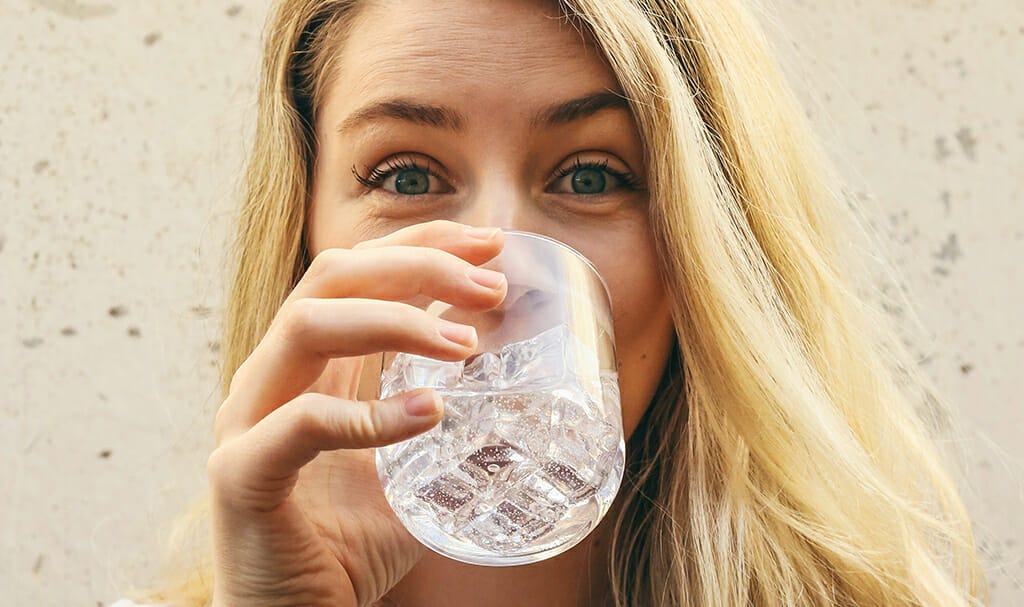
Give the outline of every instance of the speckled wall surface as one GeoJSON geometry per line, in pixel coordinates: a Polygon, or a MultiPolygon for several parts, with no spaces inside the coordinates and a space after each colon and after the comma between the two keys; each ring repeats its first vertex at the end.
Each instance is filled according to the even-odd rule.
{"type": "MultiPolygon", "coordinates": [[[[0,0],[0,436],[0,602],[12,605],[101,605],[151,574],[171,519],[202,486],[214,407],[223,243],[252,118],[259,34],[267,3],[0,0]]],[[[915,302],[927,337],[914,344],[923,364],[966,417],[969,500],[990,564],[993,606],[1024,605],[1023,393],[1024,389],[1024,207],[1021,166],[1024,159],[1024,96],[1018,77],[1024,52],[1024,6],[1016,0],[902,0],[890,1],[786,0],[773,12],[771,33],[792,69],[795,85],[844,175],[873,207],[915,302]]]]}

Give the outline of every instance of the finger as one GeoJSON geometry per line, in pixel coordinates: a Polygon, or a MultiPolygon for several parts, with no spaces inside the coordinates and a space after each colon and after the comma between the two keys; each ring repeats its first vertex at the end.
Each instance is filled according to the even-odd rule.
{"type": "Polygon", "coordinates": [[[504,243],[504,235],[501,229],[493,227],[476,227],[446,220],[434,220],[405,227],[380,238],[364,241],[356,245],[353,249],[376,248],[400,245],[438,248],[449,252],[475,265],[484,263],[497,255],[504,243]]]}
{"type": "Polygon", "coordinates": [[[422,295],[468,309],[489,309],[499,304],[507,291],[507,281],[502,273],[477,267],[449,252],[432,248],[397,245],[363,250],[328,249],[318,254],[285,302],[303,298],[340,298],[355,297],[396,301],[411,301],[422,295]]]}
{"type": "Polygon", "coordinates": [[[437,394],[427,388],[383,400],[366,402],[345,400],[318,393],[305,393],[272,412],[247,432],[217,448],[208,460],[208,473],[215,498],[241,508],[265,511],[278,505],[290,494],[299,469],[317,456],[320,452],[341,449],[359,449],[386,445],[409,438],[434,426],[441,419],[442,405],[437,394]]]}
{"type": "Polygon", "coordinates": [[[247,430],[279,406],[301,394],[321,375],[329,359],[370,354],[385,351],[400,351],[451,361],[463,359],[474,352],[477,342],[476,331],[471,327],[437,318],[418,308],[397,302],[357,299],[300,299],[286,306],[263,340],[235,373],[226,399],[218,411],[215,426],[219,441],[247,430]]]}

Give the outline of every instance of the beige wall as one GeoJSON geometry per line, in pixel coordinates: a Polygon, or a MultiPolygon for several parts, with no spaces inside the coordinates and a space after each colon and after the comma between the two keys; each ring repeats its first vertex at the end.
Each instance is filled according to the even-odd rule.
{"type": "MultiPolygon", "coordinates": [[[[0,0],[0,378],[0,585],[5,605],[99,605],[153,571],[169,520],[202,485],[214,407],[222,251],[232,196],[250,129],[259,32],[267,3],[38,0],[0,0]]],[[[1024,207],[1021,166],[1024,155],[1024,95],[1018,77],[1024,49],[1024,6],[1016,0],[911,0],[889,1],[787,0],[780,3],[771,32],[785,57],[806,64],[792,73],[800,94],[842,171],[872,206],[918,307],[926,336],[913,343],[928,370],[967,418],[968,476],[975,489],[969,499],[989,558],[994,606],[1023,605],[1024,520],[1022,495],[1024,355],[1024,207]]]]}

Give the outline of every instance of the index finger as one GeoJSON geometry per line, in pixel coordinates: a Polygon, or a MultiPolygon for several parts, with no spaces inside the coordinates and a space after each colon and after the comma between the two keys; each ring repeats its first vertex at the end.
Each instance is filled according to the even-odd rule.
{"type": "Polygon", "coordinates": [[[361,242],[351,248],[356,249],[399,245],[432,247],[442,249],[476,265],[484,263],[495,257],[500,252],[504,239],[502,229],[494,227],[477,227],[446,220],[435,220],[405,227],[382,237],[361,242]]]}
{"type": "MultiPolygon", "coordinates": [[[[480,265],[496,257],[502,249],[504,242],[504,234],[500,228],[490,227],[477,227],[446,220],[436,220],[408,226],[381,237],[361,242],[352,247],[352,250],[369,249],[397,246],[428,247],[444,251],[474,265],[480,265]]],[[[317,284],[318,277],[312,276],[310,270],[316,264],[311,264],[284,302],[286,304],[294,300],[309,297],[327,297],[334,296],[322,292],[322,287],[317,284]]],[[[407,301],[418,307],[425,307],[423,299],[407,301]]]]}

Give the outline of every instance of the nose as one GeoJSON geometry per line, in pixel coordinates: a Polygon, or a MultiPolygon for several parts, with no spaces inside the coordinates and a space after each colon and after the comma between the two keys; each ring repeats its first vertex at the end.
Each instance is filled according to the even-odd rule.
{"type": "MultiPolygon", "coordinates": [[[[482,227],[495,227],[537,234],[565,242],[565,237],[572,235],[572,226],[561,215],[553,213],[544,207],[546,201],[538,199],[528,180],[513,168],[499,167],[492,164],[489,169],[480,173],[485,176],[469,193],[457,210],[454,220],[468,225],[482,227]]],[[[552,259],[547,259],[542,246],[521,244],[510,248],[515,249],[512,255],[500,255],[483,266],[504,273],[509,283],[509,292],[505,303],[512,303],[516,298],[516,283],[521,282],[543,292],[558,290],[556,285],[552,283],[552,259]]],[[[506,238],[506,249],[510,245],[506,238]]]]}
{"type": "Polygon", "coordinates": [[[474,196],[460,212],[457,221],[469,225],[475,226],[498,227],[505,229],[522,229],[522,203],[514,193],[506,191],[499,191],[486,194],[482,193],[474,196]]]}
{"type": "MultiPolygon", "coordinates": [[[[551,225],[545,219],[545,215],[532,198],[527,188],[518,185],[511,180],[492,180],[487,187],[481,188],[470,197],[459,211],[457,221],[474,226],[499,227],[505,230],[514,230],[549,235],[551,225]]],[[[509,291],[505,301],[507,305],[526,293],[517,291],[522,286],[515,283],[522,282],[529,283],[537,281],[544,282],[541,278],[549,273],[544,268],[543,259],[537,258],[538,254],[534,247],[519,245],[511,247],[516,250],[513,255],[500,255],[483,266],[506,274],[509,284],[509,291]]],[[[506,248],[510,247],[506,240],[506,248]]]]}
{"type": "Polygon", "coordinates": [[[488,179],[472,192],[470,197],[459,211],[456,220],[462,223],[475,226],[498,227],[505,229],[530,230],[537,227],[530,219],[535,207],[528,188],[510,173],[493,171],[487,173],[488,179]]]}

